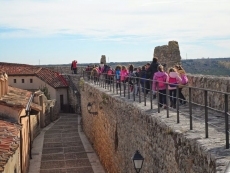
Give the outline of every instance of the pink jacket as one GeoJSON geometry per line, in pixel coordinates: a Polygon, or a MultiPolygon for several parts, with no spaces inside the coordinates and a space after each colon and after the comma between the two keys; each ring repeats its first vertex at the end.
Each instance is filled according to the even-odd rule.
{"type": "Polygon", "coordinates": [[[121,76],[121,81],[125,81],[128,75],[128,74],[127,70],[121,70],[120,74],[121,76]]]}
{"type": "MultiPolygon", "coordinates": [[[[166,80],[167,84],[169,82],[169,78],[172,77],[172,78],[176,78],[177,83],[180,84],[182,80],[180,76],[177,72],[170,72],[168,75],[167,79],[166,80]]],[[[168,89],[171,90],[176,89],[176,85],[175,87],[170,87],[168,84],[168,89]]]]}
{"type": "MultiPolygon", "coordinates": [[[[157,88],[156,83],[158,78],[161,77],[165,80],[163,81],[166,82],[168,75],[166,72],[162,72],[158,71],[159,72],[154,73],[152,86],[152,90],[157,91],[157,88]]],[[[166,84],[163,85],[165,86],[161,86],[157,85],[159,86],[159,90],[165,90],[166,88],[166,84]]]]}

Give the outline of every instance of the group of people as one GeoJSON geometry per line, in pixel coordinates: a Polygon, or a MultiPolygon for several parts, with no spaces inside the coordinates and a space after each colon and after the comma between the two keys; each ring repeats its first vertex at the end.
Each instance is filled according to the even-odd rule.
{"type": "Polygon", "coordinates": [[[170,98],[170,107],[176,108],[176,101],[177,91],[177,87],[178,85],[179,98],[179,102],[181,105],[186,104],[186,100],[182,92],[183,86],[186,85],[187,85],[188,81],[185,71],[182,67],[181,65],[175,65],[174,67],[170,67],[168,71],[169,72],[165,72],[163,67],[164,66],[160,65],[158,67],[158,72],[155,73],[153,77],[153,83],[152,87],[153,91],[159,91],[159,101],[160,107],[162,107],[166,108],[166,90],[167,84],[165,83],[168,83],[168,87],[170,98]]]}
{"type": "Polygon", "coordinates": [[[125,91],[127,82],[130,90],[134,94],[138,95],[139,92],[143,92],[147,95],[151,89],[153,92],[153,99],[155,99],[158,91],[159,91],[159,106],[165,108],[166,108],[166,87],[168,87],[170,98],[170,107],[176,108],[176,103],[177,87],[178,85],[179,96],[179,100],[180,104],[186,104],[186,100],[182,92],[183,86],[188,83],[188,79],[184,70],[181,65],[175,65],[174,67],[170,67],[166,73],[164,70],[166,64],[162,65],[159,63],[157,58],[153,58],[152,62],[144,65],[140,67],[135,67],[131,64],[127,66],[121,65],[117,65],[114,70],[111,66],[102,63],[102,61],[99,65],[89,66],[84,70],[88,73],[88,78],[93,77],[94,81],[100,80],[98,79],[101,78],[107,82],[105,83],[111,84],[114,79],[116,82],[116,89],[120,89],[123,82],[125,91]]]}

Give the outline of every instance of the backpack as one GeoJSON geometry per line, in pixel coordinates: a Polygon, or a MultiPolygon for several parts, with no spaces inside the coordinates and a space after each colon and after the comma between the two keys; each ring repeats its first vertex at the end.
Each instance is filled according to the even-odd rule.
{"type": "Polygon", "coordinates": [[[113,72],[110,68],[107,73],[108,76],[112,76],[113,72]]]}
{"type": "Polygon", "coordinates": [[[177,79],[175,78],[169,77],[169,82],[168,82],[170,87],[176,87],[177,81],[177,79]]]}
{"type": "Polygon", "coordinates": [[[182,82],[180,82],[184,85],[186,85],[188,83],[188,79],[186,75],[185,74],[181,74],[181,76],[182,82]]]}
{"type": "Polygon", "coordinates": [[[157,77],[158,87],[161,88],[165,87],[165,82],[164,84],[165,80],[164,76],[159,76],[161,77],[157,77]]]}

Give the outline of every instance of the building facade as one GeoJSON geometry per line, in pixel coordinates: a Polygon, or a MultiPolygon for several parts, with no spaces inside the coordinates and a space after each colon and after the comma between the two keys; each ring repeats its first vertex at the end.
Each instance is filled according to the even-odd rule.
{"type": "Polygon", "coordinates": [[[46,95],[48,99],[53,99],[56,101],[55,106],[56,104],[54,112],[61,112],[64,110],[64,106],[68,104],[68,84],[64,77],[57,72],[50,70],[50,69],[34,66],[24,64],[20,64],[8,63],[0,62],[0,69],[8,74],[8,82],[10,86],[27,90],[34,91],[40,90],[44,91],[45,90],[47,91],[46,95]]]}

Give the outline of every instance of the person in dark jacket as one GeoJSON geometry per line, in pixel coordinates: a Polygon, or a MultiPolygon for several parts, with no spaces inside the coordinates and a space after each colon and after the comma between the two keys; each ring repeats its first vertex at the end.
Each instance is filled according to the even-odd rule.
{"type": "MultiPolygon", "coordinates": [[[[152,80],[155,73],[158,72],[158,67],[160,64],[158,62],[158,58],[156,57],[154,57],[150,66],[147,71],[149,75],[151,80],[152,80]]],[[[157,98],[156,97],[156,95],[154,91],[153,92],[153,99],[157,98]]]]}
{"type": "Polygon", "coordinates": [[[146,87],[146,82],[148,78],[147,73],[146,66],[142,66],[142,68],[139,74],[140,79],[141,91],[144,93],[148,94],[148,91],[146,87]]]}
{"type": "Polygon", "coordinates": [[[154,57],[150,66],[148,69],[149,75],[150,73],[150,78],[153,79],[154,73],[158,72],[158,67],[160,64],[158,62],[158,58],[154,57]]]}

